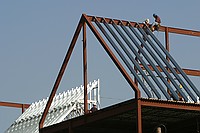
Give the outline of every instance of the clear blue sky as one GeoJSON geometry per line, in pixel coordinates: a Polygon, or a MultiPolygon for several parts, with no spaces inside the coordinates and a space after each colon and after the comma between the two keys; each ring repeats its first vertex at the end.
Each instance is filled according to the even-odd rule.
{"type": "MultiPolygon", "coordinates": [[[[200,0],[180,1],[169,0],[160,2],[159,0],[150,1],[128,0],[124,1],[118,0],[113,1],[103,0],[96,1],[86,0],[34,0],[30,1],[22,0],[7,0],[5,1],[1,0],[0,3],[0,64],[0,101],[5,101],[27,103],[31,103],[48,96],[51,90],[58,73],[72,37],[82,13],[93,15],[136,21],[140,22],[147,18],[153,21],[152,14],[156,13],[162,18],[162,25],[189,29],[200,30],[200,19],[199,10],[200,0]]],[[[132,97],[133,93],[129,86],[109,58],[90,31],[89,31],[87,40],[88,44],[88,80],[91,81],[99,78],[101,82],[101,89],[102,103],[102,108],[116,102],[132,97]]],[[[171,53],[182,67],[187,68],[200,69],[199,55],[200,45],[200,38],[194,37],[190,38],[183,36],[175,37],[172,33],[170,36],[171,53]]],[[[76,47],[68,68],[59,88],[58,92],[78,86],[82,84],[82,50],[81,44],[82,36],[80,36],[76,47]]],[[[12,108],[0,107],[0,132],[4,132],[20,114],[21,110],[12,108]]],[[[199,85],[200,77],[193,79],[199,89],[199,85]]],[[[156,33],[159,39],[163,39],[163,33],[156,33]]]]}

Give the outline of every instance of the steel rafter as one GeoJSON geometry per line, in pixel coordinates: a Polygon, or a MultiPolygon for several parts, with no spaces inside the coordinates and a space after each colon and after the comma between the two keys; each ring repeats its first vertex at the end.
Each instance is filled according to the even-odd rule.
{"type": "Polygon", "coordinates": [[[53,100],[53,98],[55,95],[61,80],[64,73],[69,60],[75,45],[77,39],[82,27],[83,23],[83,19],[81,18],[78,25],[76,30],[75,32],[69,48],[67,52],[67,53],[62,65],[56,80],[55,82],[49,98],[47,104],[40,120],[39,125],[39,129],[43,128],[43,125],[49,109],[53,100]]]}

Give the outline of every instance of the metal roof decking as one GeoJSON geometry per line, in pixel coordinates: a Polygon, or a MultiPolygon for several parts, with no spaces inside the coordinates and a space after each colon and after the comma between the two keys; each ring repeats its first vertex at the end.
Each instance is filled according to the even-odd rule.
{"type": "MultiPolygon", "coordinates": [[[[55,96],[47,116],[47,118],[45,121],[44,126],[48,126],[64,121],[84,114],[83,108],[83,102],[84,88],[85,87],[81,86],[75,88],[59,94],[55,96]]],[[[47,98],[31,104],[29,108],[25,110],[25,112],[9,127],[5,133],[38,133],[39,131],[39,121],[46,105],[48,98],[47,98]]],[[[88,92],[89,96],[92,92],[93,97],[89,97],[91,98],[87,100],[91,106],[92,103],[97,103],[98,107],[99,107],[100,102],[99,87],[99,80],[95,81],[89,83],[87,87],[88,88],[88,92]]]]}

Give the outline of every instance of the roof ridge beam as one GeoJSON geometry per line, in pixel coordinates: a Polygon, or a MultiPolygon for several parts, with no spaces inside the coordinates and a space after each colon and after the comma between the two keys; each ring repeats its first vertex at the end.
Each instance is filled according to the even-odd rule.
{"type": "MultiPolygon", "coordinates": [[[[194,36],[199,37],[200,37],[200,31],[192,30],[185,29],[179,28],[169,27],[161,25],[159,29],[159,31],[164,32],[165,32],[165,29],[168,28],[168,32],[171,33],[186,35],[194,36]]],[[[123,25],[128,26],[128,22],[130,21],[125,20],[113,19],[113,20],[117,25],[119,25],[118,22],[121,21],[122,21],[123,25]]],[[[87,16],[90,21],[94,21],[93,18],[95,16],[87,16]]],[[[132,26],[136,27],[136,26],[138,22],[130,22],[132,26]]],[[[110,22],[111,18],[103,18],[110,24],[111,24],[110,22]]],[[[101,20],[103,17],[96,17],[97,20],[101,20]]],[[[145,25],[141,23],[140,22],[140,26],[142,27],[145,25]]],[[[102,21],[98,21],[100,22],[102,21]]]]}

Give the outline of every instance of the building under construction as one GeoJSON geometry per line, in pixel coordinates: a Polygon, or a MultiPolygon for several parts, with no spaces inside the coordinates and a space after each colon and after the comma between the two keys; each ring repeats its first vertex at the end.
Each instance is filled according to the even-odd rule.
{"type": "Polygon", "coordinates": [[[193,70],[185,68],[181,68],[179,64],[175,60],[170,53],[169,48],[170,41],[169,38],[169,33],[200,37],[200,31],[188,30],[163,26],[159,26],[159,31],[165,33],[165,44],[163,44],[155,35],[150,29],[148,25],[143,24],[130,21],[107,18],[82,14],[66,55],[50,95],[49,98],[31,105],[10,103],[0,102],[0,106],[8,106],[22,108],[23,115],[12,124],[10,128],[5,132],[14,133],[28,132],[53,133],[119,133],[153,133],[159,126],[163,132],[174,133],[180,132],[183,133],[199,133],[200,129],[200,104],[199,100],[200,94],[200,90],[194,84],[188,76],[200,76],[200,70],[193,70]],[[88,84],[87,75],[87,58],[86,27],[87,25],[94,35],[121,73],[134,92],[135,96],[131,99],[99,110],[89,114],[88,110],[94,102],[97,106],[100,102],[99,97],[99,80],[93,82],[88,84]],[[72,91],[72,92],[55,95],[63,75],[67,70],[67,66],[77,40],[81,31],[83,32],[83,86],[72,91]],[[91,95],[96,98],[91,100],[91,95]],[[130,77],[134,74],[134,80],[130,77]]]}

